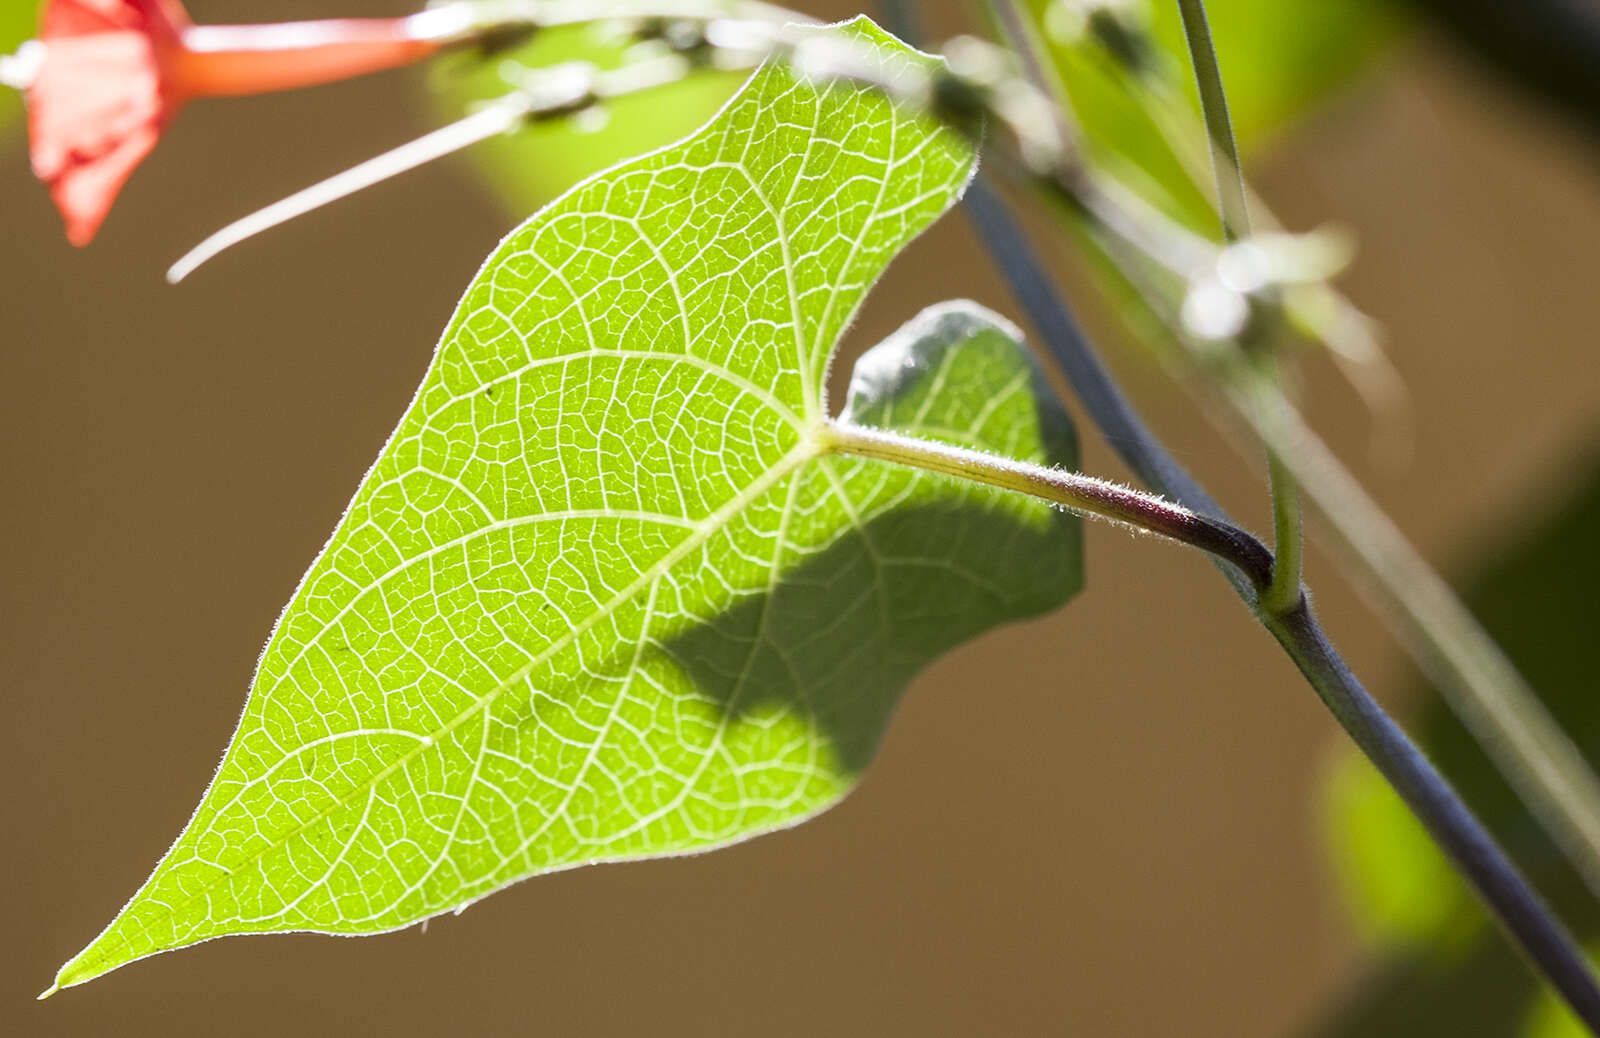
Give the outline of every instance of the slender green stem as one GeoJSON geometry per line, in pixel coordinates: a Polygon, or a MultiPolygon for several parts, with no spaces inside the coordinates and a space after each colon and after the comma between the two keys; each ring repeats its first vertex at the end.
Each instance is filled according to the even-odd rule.
{"type": "MultiPolygon", "coordinates": [[[[1204,0],[1176,0],[1197,82],[1202,112],[1212,152],[1220,218],[1224,239],[1232,244],[1251,233],[1246,190],[1220,68],[1206,14],[1204,0]]],[[[1276,562],[1272,584],[1263,596],[1262,605],[1269,613],[1280,613],[1293,608],[1300,598],[1303,548],[1299,495],[1294,476],[1282,458],[1268,448],[1268,471],[1274,522],[1274,550],[1276,562]]],[[[1258,360],[1268,368],[1276,363],[1268,354],[1258,360]]]]}
{"type": "MultiPolygon", "coordinates": [[[[1600,1035],[1600,987],[1575,941],[1459,797],[1353,675],[1323,634],[1304,596],[1291,609],[1278,614],[1262,614],[1262,620],[1306,676],[1322,700],[1414,812],[1481,897],[1504,930],[1591,1030],[1600,1035]]],[[[1274,561],[1264,547],[1246,532],[1160,498],[1085,476],[845,423],[829,423],[819,436],[828,451],[900,464],[1022,493],[1086,514],[1124,524],[1205,550],[1242,571],[1259,591],[1271,584],[1274,561]]]]}
{"type": "MultiPolygon", "coordinates": [[[[1295,607],[1302,595],[1303,543],[1302,518],[1298,482],[1288,462],[1268,445],[1268,474],[1273,516],[1275,562],[1271,584],[1263,594],[1261,604],[1264,611],[1270,615],[1282,614],[1295,607]]],[[[1263,406],[1287,406],[1287,401],[1279,387],[1273,400],[1263,402],[1263,406]]],[[[1260,363],[1269,372],[1275,366],[1269,358],[1263,358],[1260,363]]]]}
{"type": "Polygon", "coordinates": [[[1219,65],[1205,9],[1204,0],[1176,0],[1196,77],[1202,112],[1212,150],[1219,209],[1225,239],[1230,242],[1238,241],[1250,233],[1246,194],[1239,157],[1219,65]]]}
{"type": "MultiPolygon", "coordinates": [[[[1129,43],[1123,49],[1102,41],[1103,52],[1115,65],[1152,119],[1192,183],[1203,190],[1214,175],[1208,135],[1202,124],[1196,124],[1184,97],[1177,70],[1148,32],[1125,21],[1118,24],[1129,43]]],[[[1390,427],[1381,434],[1389,438],[1403,435],[1398,428],[1407,409],[1408,389],[1385,353],[1366,331],[1367,319],[1344,295],[1331,291],[1328,298],[1338,313],[1322,329],[1323,342],[1331,351],[1331,357],[1368,408],[1375,423],[1390,427]]],[[[1246,179],[1242,183],[1252,227],[1265,225],[1269,231],[1282,231],[1282,225],[1246,179]]]]}

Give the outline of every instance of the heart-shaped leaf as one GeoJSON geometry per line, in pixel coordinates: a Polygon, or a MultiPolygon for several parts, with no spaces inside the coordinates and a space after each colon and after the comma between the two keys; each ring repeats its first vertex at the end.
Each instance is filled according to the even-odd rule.
{"type": "MultiPolygon", "coordinates": [[[[881,463],[826,455],[825,367],[842,329],[891,257],[959,196],[973,161],[964,141],[864,91],[809,84],[774,66],[756,74],[713,123],[681,144],[598,175],[531,219],[495,252],[466,293],[417,396],[273,632],[232,745],[193,819],[144,886],[99,938],[63,968],[57,984],[77,984],[134,959],[226,934],[302,930],[357,934],[391,930],[455,908],[526,876],[581,864],[704,850],[792,824],[835,803],[858,779],[907,680],[941,650],[994,624],[1053,608],[1081,582],[1077,521],[1036,501],[881,463]]],[[[1071,430],[1009,330],[967,305],[933,311],[865,359],[847,417],[1043,462],[1072,462],[1071,430]]],[[[901,48],[868,24],[853,30],[889,51],[901,48]]]]}

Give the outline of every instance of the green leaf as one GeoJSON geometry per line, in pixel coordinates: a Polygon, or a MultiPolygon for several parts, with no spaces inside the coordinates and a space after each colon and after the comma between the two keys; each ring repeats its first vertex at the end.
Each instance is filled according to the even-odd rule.
{"type": "MultiPolygon", "coordinates": [[[[481,144],[472,150],[490,184],[518,217],[547,202],[583,178],[620,161],[677,140],[706,122],[738,87],[741,78],[732,73],[699,71],[683,80],[609,102],[595,121],[593,110],[582,119],[566,118],[538,122],[481,144]]],[[[588,61],[601,68],[616,68],[627,61],[627,44],[602,36],[595,26],[564,26],[539,32],[526,44],[488,58],[469,53],[442,64],[431,80],[439,109],[453,119],[472,105],[504,96],[514,86],[505,73],[510,69],[538,69],[570,61],[588,61]]]]}
{"type": "MultiPolygon", "coordinates": [[[[705,850],[793,824],[834,804],[860,778],[905,683],[942,650],[995,624],[1053,609],[1081,584],[1077,521],[1030,499],[876,462],[822,455],[826,362],[866,291],[897,251],[956,200],[972,170],[964,141],[846,86],[819,90],[772,67],[757,74],[711,125],[679,145],[621,166],[579,187],[511,234],[470,286],[414,401],[276,626],[234,739],[194,818],[147,882],[101,936],[62,969],[58,985],[77,984],[140,957],[226,934],[302,930],[361,935],[409,925],[532,875],[587,863],[705,850]]],[[[864,358],[846,417],[1041,462],[1073,463],[1071,428],[1009,330],[968,305],[934,311],[864,358]]],[[[869,22],[854,31],[892,46],[869,22]]]]}

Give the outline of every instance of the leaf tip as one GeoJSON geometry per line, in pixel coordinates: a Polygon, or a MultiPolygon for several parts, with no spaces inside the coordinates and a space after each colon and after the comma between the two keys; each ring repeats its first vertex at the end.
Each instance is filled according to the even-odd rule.
{"type": "Polygon", "coordinates": [[[51,985],[37,996],[36,1000],[41,1001],[49,998],[61,991],[93,980],[121,964],[116,962],[106,965],[104,959],[93,955],[99,942],[98,940],[64,963],[58,970],[51,985]]]}

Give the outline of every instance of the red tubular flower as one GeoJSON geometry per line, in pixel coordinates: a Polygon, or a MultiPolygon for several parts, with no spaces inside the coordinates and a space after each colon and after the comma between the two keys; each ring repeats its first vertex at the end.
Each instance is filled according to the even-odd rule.
{"type": "Polygon", "coordinates": [[[45,0],[39,37],[44,57],[27,92],[32,163],[36,176],[48,186],[65,222],[67,237],[78,246],[92,240],[122,186],[187,100],[199,97],[236,96],[315,85],[414,62],[461,36],[461,25],[426,14],[390,20],[336,20],[256,26],[194,27],[177,0],[45,0]]]}

